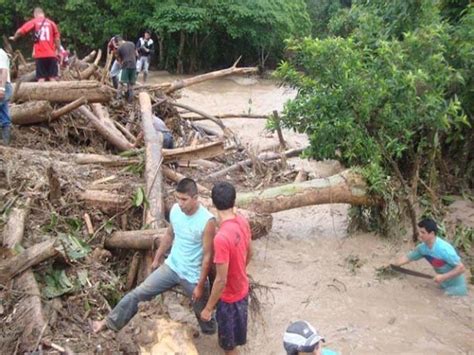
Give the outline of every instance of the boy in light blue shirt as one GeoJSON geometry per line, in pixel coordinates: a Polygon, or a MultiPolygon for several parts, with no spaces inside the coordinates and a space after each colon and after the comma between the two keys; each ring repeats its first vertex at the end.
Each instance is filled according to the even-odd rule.
{"type": "Polygon", "coordinates": [[[106,328],[118,331],[127,324],[137,311],[139,302],[147,301],[160,294],[178,285],[182,286],[186,294],[191,298],[194,312],[203,333],[212,334],[216,332],[216,323],[214,317],[209,321],[200,320],[200,314],[207,303],[209,296],[209,288],[208,275],[212,261],[212,248],[216,225],[214,217],[198,200],[198,192],[196,183],[192,179],[184,178],[178,183],[175,194],[177,202],[172,208],[170,214],[170,225],[165,234],[160,240],[160,244],[155,256],[152,266],[156,270],[149,275],[142,284],[126,295],[122,299],[104,320],[92,322],[91,326],[94,334],[106,328]],[[165,254],[171,246],[171,252],[163,264],[165,254]]]}
{"type": "Polygon", "coordinates": [[[407,255],[402,257],[393,264],[400,266],[420,259],[424,257],[432,266],[437,274],[433,280],[444,290],[447,295],[454,296],[463,296],[467,295],[468,291],[464,274],[465,268],[458,254],[452,245],[446,241],[436,236],[437,230],[437,224],[431,219],[427,218],[419,222],[418,227],[419,237],[422,242],[413,250],[407,255]]]}

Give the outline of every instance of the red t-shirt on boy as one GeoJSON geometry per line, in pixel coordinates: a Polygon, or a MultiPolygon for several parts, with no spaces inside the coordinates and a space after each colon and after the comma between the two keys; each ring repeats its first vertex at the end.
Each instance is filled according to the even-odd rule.
{"type": "Polygon", "coordinates": [[[44,58],[51,58],[56,57],[56,49],[55,40],[60,38],[59,31],[56,24],[52,21],[44,17],[39,17],[31,20],[25,23],[24,25],[20,27],[19,32],[23,35],[25,35],[31,31],[39,32],[39,37],[37,41],[35,41],[33,49],[33,56],[35,59],[44,58]]]}
{"type": "Polygon", "coordinates": [[[251,233],[248,221],[243,216],[237,215],[234,219],[225,220],[221,225],[214,239],[214,263],[219,264],[228,264],[228,269],[227,282],[220,299],[227,303],[233,303],[241,300],[248,294],[249,288],[249,284],[246,270],[248,250],[251,239],[251,233]]]}

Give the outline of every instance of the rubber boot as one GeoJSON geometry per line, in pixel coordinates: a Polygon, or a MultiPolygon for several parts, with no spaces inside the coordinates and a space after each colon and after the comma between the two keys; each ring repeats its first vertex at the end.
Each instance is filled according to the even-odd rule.
{"type": "Polygon", "coordinates": [[[11,126],[9,125],[7,126],[3,126],[2,129],[2,137],[3,145],[7,146],[10,144],[11,134],[11,126]]]}
{"type": "Polygon", "coordinates": [[[146,83],[148,74],[148,72],[144,72],[143,77],[143,83],[146,83]]]}
{"type": "Polygon", "coordinates": [[[128,103],[132,103],[133,99],[133,93],[132,88],[128,88],[127,93],[127,99],[128,103]]]}

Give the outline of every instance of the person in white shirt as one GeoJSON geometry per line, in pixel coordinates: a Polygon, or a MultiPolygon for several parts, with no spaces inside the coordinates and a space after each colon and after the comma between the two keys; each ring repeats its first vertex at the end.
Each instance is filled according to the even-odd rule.
{"type": "Polygon", "coordinates": [[[141,71],[143,71],[143,82],[145,83],[147,79],[151,56],[153,55],[154,51],[154,43],[151,37],[151,32],[148,30],[146,30],[143,37],[140,37],[136,44],[137,54],[138,52],[137,69],[137,80],[141,71]]]}

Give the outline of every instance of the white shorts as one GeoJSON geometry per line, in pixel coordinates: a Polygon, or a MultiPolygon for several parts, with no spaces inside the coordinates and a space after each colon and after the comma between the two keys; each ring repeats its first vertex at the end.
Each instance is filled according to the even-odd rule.
{"type": "Polygon", "coordinates": [[[148,73],[149,66],[150,62],[150,58],[147,56],[141,56],[137,61],[137,72],[141,72],[142,70],[146,73],[148,73]]]}

